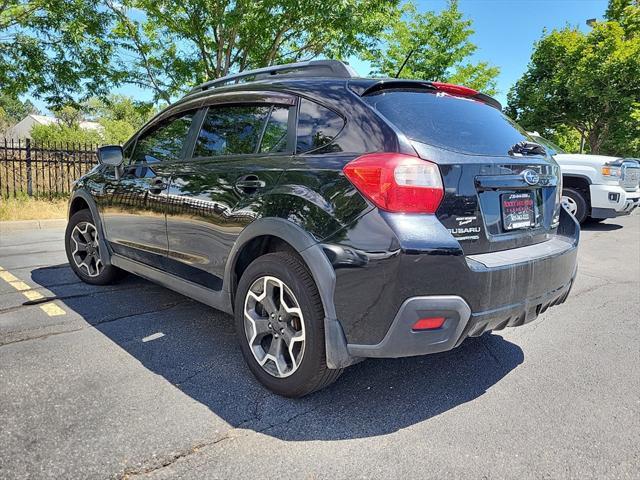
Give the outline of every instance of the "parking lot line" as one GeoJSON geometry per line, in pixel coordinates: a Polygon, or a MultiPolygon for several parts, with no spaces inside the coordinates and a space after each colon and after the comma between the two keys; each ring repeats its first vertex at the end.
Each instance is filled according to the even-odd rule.
{"type": "MultiPolygon", "coordinates": [[[[34,290],[28,285],[0,266],[0,278],[24,295],[28,300],[32,301],[41,299],[45,297],[41,293],[34,290]]],[[[39,306],[50,317],[64,315],[67,313],[60,307],[52,302],[48,302],[39,306]]]]}

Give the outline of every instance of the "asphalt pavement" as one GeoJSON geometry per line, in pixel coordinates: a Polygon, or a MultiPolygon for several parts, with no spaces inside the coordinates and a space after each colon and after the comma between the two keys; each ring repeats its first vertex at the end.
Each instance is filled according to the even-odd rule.
{"type": "Polygon", "coordinates": [[[132,275],[114,286],[96,287],[80,283],[65,263],[62,228],[0,232],[0,478],[222,478],[304,479],[421,478],[543,479],[550,478],[640,478],[640,214],[586,227],[582,233],[578,279],[566,303],[551,309],[531,324],[470,339],[453,351],[436,355],[393,360],[369,360],[349,368],[333,386],[300,400],[285,399],[269,393],[256,382],[246,368],[237,345],[231,317],[132,275]]]}

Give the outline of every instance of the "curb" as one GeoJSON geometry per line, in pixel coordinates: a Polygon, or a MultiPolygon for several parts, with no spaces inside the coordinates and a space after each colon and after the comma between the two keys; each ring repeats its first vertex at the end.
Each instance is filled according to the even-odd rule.
{"type": "Polygon", "coordinates": [[[26,230],[31,229],[31,230],[36,229],[40,230],[54,228],[66,227],[67,223],[67,219],[48,219],[46,220],[33,220],[11,221],[0,221],[0,232],[3,233],[26,230]]]}

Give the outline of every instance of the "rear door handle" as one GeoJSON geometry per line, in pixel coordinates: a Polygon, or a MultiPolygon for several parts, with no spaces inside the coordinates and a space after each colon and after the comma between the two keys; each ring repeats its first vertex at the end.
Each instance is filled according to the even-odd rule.
{"type": "Polygon", "coordinates": [[[266,183],[258,178],[256,175],[251,174],[242,177],[237,180],[235,184],[236,188],[241,191],[247,194],[255,193],[258,189],[266,187],[266,183]]]}

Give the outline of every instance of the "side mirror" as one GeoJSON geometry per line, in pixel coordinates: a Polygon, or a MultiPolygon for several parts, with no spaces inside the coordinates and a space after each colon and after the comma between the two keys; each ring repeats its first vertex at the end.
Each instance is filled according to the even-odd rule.
{"type": "Polygon", "coordinates": [[[118,145],[108,145],[97,148],[97,155],[99,163],[117,168],[121,166],[124,160],[124,156],[122,147],[118,145]]]}

